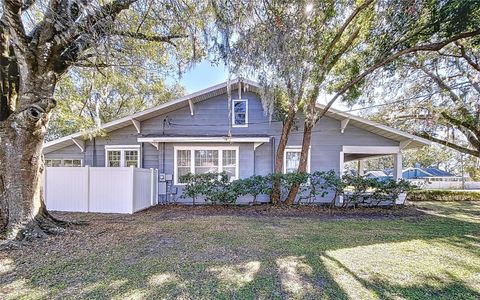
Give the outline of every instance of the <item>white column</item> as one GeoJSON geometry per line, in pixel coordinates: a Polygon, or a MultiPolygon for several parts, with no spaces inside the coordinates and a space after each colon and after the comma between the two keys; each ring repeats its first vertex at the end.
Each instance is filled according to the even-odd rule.
{"type": "MultiPolygon", "coordinates": [[[[342,176],[344,171],[344,152],[342,151],[340,151],[339,164],[339,176],[342,176]]],[[[338,197],[335,201],[335,206],[339,206],[343,205],[343,195],[338,195],[338,197]]]]}
{"type": "Polygon", "coordinates": [[[394,174],[393,172],[394,179],[398,181],[398,180],[402,179],[403,164],[402,163],[402,154],[401,152],[397,152],[399,153],[393,155],[394,159],[394,174]]]}
{"type": "Polygon", "coordinates": [[[339,159],[339,174],[337,175],[341,176],[343,175],[344,169],[344,152],[342,151],[340,151],[339,156],[340,154],[339,159]]]}
{"type": "Polygon", "coordinates": [[[358,160],[357,168],[357,172],[358,176],[363,176],[364,174],[364,161],[362,160],[358,160]]]}

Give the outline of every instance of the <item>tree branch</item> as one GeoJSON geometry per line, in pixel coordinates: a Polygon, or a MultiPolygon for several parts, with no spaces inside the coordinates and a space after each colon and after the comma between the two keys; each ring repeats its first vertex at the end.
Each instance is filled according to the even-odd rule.
{"type": "Polygon", "coordinates": [[[426,139],[437,143],[446,146],[463,153],[471,155],[476,157],[480,157],[480,150],[471,149],[466,147],[461,146],[448,141],[437,138],[425,132],[423,132],[416,134],[419,136],[426,139]]]}
{"type": "Polygon", "coordinates": [[[30,50],[28,46],[28,39],[24,27],[22,20],[21,14],[22,10],[22,0],[5,0],[4,10],[4,14],[2,18],[4,21],[2,25],[7,26],[7,30],[14,34],[14,38],[11,39],[11,43],[16,46],[16,51],[20,52],[24,55],[30,50]]]}
{"type": "Polygon", "coordinates": [[[440,113],[443,118],[448,122],[453,125],[457,127],[457,129],[461,131],[472,145],[480,149],[480,143],[478,138],[479,134],[478,128],[476,127],[474,123],[473,126],[469,123],[462,120],[454,117],[450,115],[445,111],[444,111],[440,113]]]}
{"type": "Polygon", "coordinates": [[[330,57],[336,44],[343,34],[346,29],[350,24],[362,10],[366,9],[368,6],[376,0],[367,0],[362,4],[355,9],[345,21],[342,26],[335,35],[334,37],[328,46],[326,51],[321,61],[321,66],[325,66],[326,62],[330,57]]]}
{"type": "Polygon", "coordinates": [[[466,60],[469,65],[473,67],[473,68],[479,72],[480,72],[480,65],[474,62],[468,55],[465,50],[464,46],[457,41],[457,42],[454,43],[459,47],[461,54],[462,57],[466,60]]]}
{"type": "Polygon", "coordinates": [[[453,102],[457,104],[461,104],[462,102],[461,98],[456,94],[453,91],[440,77],[434,74],[428,70],[425,66],[416,64],[409,64],[412,66],[418,69],[419,69],[429,77],[444,91],[448,93],[453,102]]]}
{"type": "Polygon", "coordinates": [[[453,36],[443,41],[416,46],[412,47],[399,51],[380,61],[372,66],[352,80],[348,83],[329,101],[320,114],[318,119],[322,118],[339,97],[340,97],[351,88],[365,78],[365,77],[381,67],[386,65],[394,61],[398,58],[405,55],[418,52],[431,51],[437,51],[441,49],[447,45],[458,40],[471,37],[476,36],[480,34],[480,28],[473,31],[461,33],[453,36]]]}
{"type": "Polygon", "coordinates": [[[327,71],[330,71],[334,66],[340,58],[350,47],[358,36],[359,32],[360,32],[360,28],[356,28],[352,34],[350,36],[347,41],[344,45],[333,58],[329,63],[327,69],[327,71]]]}
{"type": "Polygon", "coordinates": [[[438,76],[429,71],[428,69],[421,65],[413,65],[421,70],[435,82],[440,88],[442,90],[448,93],[453,102],[457,105],[456,110],[462,115],[464,119],[461,123],[461,127],[462,126],[471,130],[475,130],[476,124],[467,122],[468,120],[472,121],[473,117],[470,112],[465,106],[461,98],[438,76]]]}
{"type": "Polygon", "coordinates": [[[151,35],[147,35],[143,33],[138,32],[134,32],[116,31],[116,30],[111,33],[114,35],[126,37],[153,42],[165,42],[171,44],[176,47],[176,43],[175,45],[171,40],[183,38],[187,38],[189,36],[187,35],[183,35],[179,34],[175,35],[159,36],[151,35]]]}
{"type": "Polygon", "coordinates": [[[35,0],[25,0],[23,3],[21,8],[22,12],[27,10],[37,1],[35,0]]]}
{"type": "Polygon", "coordinates": [[[139,0],[116,0],[95,9],[89,9],[90,13],[88,14],[67,30],[61,33],[56,34],[54,38],[57,47],[60,54],[55,63],[57,72],[61,73],[68,68],[68,66],[76,60],[80,53],[91,45],[91,44],[95,34],[99,37],[107,35],[111,32],[110,26],[114,23],[117,15],[122,11],[129,8],[131,4],[132,4],[139,0]]]}

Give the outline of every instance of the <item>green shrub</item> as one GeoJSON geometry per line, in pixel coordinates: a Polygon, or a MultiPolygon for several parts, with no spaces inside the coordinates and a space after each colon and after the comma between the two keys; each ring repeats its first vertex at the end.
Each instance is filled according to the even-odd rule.
{"type": "Polygon", "coordinates": [[[263,194],[267,195],[271,194],[271,182],[267,176],[254,175],[248,178],[234,181],[233,183],[238,190],[240,195],[245,196],[250,194],[253,198],[253,203],[257,203],[257,197],[263,194]]]}
{"type": "Polygon", "coordinates": [[[192,198],[194,206],[198,197],[201,196],[208,202],[215,203],[234,203],[240,194],[237,185],[230,183],[228,176],[225,172],[220,173],[188,174],[181,177],[182,182],[186,183],[182,197],[185,198],[192,198]]]}
{"type": "Polygon", "coordinates": [[[417,190],[407,193],[407,200],[412,201],[480,201],[480,191],[475,191],[453,190],[417,190]]]}
{"type": "Polygon", "coordinates": [[[285,199],[292,185],[296,184],[300,186],[297,203],[307,202],[311,203],[319,196],[324,197],[331,192],[335,193],[331,202],[331,207],[335,206],[335,200],[340,195],[344,196],[343,207],[362,205],[378,205],[383,202],[394,204],[400,193],[411,190],[412,186],[406,181],[402,180],[398,182],[392,180],[383,182],[371,179],[348,175],[340,177],[333,170],[325,172],[318,171],[311,174],[306,173],[270,174],[266,176],[255,176],[230,182],[227,173],[188,174],[181,177],[182,181],[186,183],[182,197],[187,198],[193,198],[193,205],[200,196],[210,203],[235,203],[240,196],[252,195],[255,204],[259,195],[271,195],[273,180],[279,180],[281,184],[281,191],[282,199],[285,199]]]}

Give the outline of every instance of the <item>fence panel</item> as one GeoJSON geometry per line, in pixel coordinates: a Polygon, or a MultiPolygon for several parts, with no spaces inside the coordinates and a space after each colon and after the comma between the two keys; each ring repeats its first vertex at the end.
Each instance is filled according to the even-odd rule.
{"type": "Polygon", "coordinates": [[[433,189],[450,189],[455,190],[465,188],[463,189],[469,190],[476,189],[480,189],[480,182],[466,181],[465,182],[463,186],[461,181],[433,181],[426,184],[425,184],[424,188],[433,189]]]}
{"type": "Polygon", "coordinates": [[[477,182],[472,181],[468,181],[466,182],[465,183],[465,188],[468,189],[480,189],[480,182],[476,181],[477,182]]]}
{"type": "Polygon", "coordinates": [[[44,181],[44,188],[47,210],[79,212],[88,212],[88,168],[49,167],[45,168],[44,181]]]}
{"type": "Polygon", "coordinates": [[[134,168],[111,168],[95,167],[90,169],[90,212],[115,213],[132,213],[133,211],[132,199],[133,195],[133,176],[134,168]]]}
{"type": "Polygon", "coordinates": [[[152,182],[151,177],[151,170],[141,169],[134,169],[133,192],[133,212],[141,210],[151,206],[151,196],[152,190],[151,186],[152,182]]]}
{"type": "Polygon", "coordinates": [[[157,204],[158,182],[158,170],[154,169],[120,168],[91,167],[77,168],[56,167],[52,168],[48,167],[44,175],[43,183],[47,209],[59,211],[115,213],[132,213],[149,207],[149,206],[157,204]]]}

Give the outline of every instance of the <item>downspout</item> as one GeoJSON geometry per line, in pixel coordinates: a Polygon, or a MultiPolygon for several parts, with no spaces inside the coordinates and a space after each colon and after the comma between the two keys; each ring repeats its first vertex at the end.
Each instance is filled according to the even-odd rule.
{"type": "Polygon", "coordinates": [[[83,163],[81,165],[82,167],[86,166],[87,162],[86,160],[87,154],[86,156],[87,152],[87,149],[88,145],[87,147],[88,142],[86,140],[84,144],[85,146],[83,153],[83,163]]]}
{"type": "Polygon", "coordinates": [[[255,144],[253,144],[253,174],[255,177],[256,173],[256,151],[255,144]]]}
{"type": "Polygon", "coordinates": [[[92,141],[93,145],[93,150],[92,161],[92,165],[93,167],[97,167],[97,160],[96,145],[96,141],[95,136],[92,141]]]}
{"type": "Polygon", "coordinates": [[[165,142],[163,142],[162,145],[162,173],[165,173],[165,142]]]}
{"type": "Polygon", "coordinates": [[[144,150],[145,146],[143,141],[141,144],[141,159],[140,164],[141,162],[140,168],[143,168],[144,167],[144,163],[145,149],[144,150]]]}
{"type": "Polygon", "coordinates": [[[275,171],[275,162],[276,152],[275,147],[276,149],[275,144],[275,138],[273,135],[271,138],[272,157],[272,161],[271,165],[272,165],[271,173],[273,174],[275,171]]]}
{"type": "MultiPolygon", "coordinates": [[[[165,173],[165,142],[163,142],[162,145],[162,173],[165,173]]],[[[162,129],[162,136],[166,135],[165,134],[165,129],[168,117],[167,115],[163,120],[162,129]]]]}

